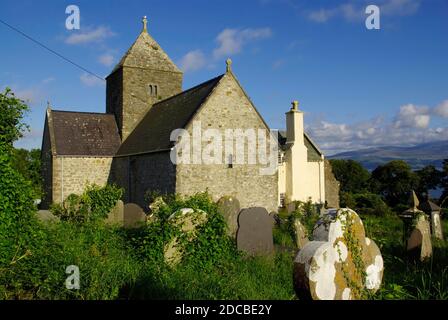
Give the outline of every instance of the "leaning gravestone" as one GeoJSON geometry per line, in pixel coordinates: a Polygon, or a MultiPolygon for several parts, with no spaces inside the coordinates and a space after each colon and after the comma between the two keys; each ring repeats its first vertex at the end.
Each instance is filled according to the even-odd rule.
{"type": "Polygon", "coordinates": [[[238,225],[238,214],[240,211],[240,203],[238,199],[234,197],[230,196],[224,196],[218,200],[217,204],[218,208],[218,212],[222,214],[226,222],[227,226],[227,233],[230,237],[235,238],[237,233],[238,225]]]}
{"type": "Polygon", "coordinates": [[[439,212],[432,212],[431,215],[431,219],[433,234],[436,239],[443,240],[443,234],[441,221],[440,214],[439,212]]]}
{"type": "Polygon", "coordinates": [[[146,221],[146,216],[142,208],[136,204],[132,203],[129,203],[124,206],[124,227],[127,228],[137,228],[143,225],[146,221]]]}
{"type": "MultiPolygon", "coordinates": [[[[193,241],[197,236],[197,231],[198,227],[204,224],[207,220],[207,213],[201,210],[196,210],[189,208],[184,208],[175,212],[168,218],[168,222],[173,225],[179,228],[183,232],[186,239],[189,242],[193,241]]],[[[182,252],[184,248],[181,245],[178,237],[174,237],[170,242],[165,245],[164,250],[164,259],[167,264],[173,266],[179,263],[182,259],[182,252]]]]}
{"type": "Polygon", "coordinates": [[[432,254],[432,246],[430,229],[430,225],[427,219],[425,214],[421,213],[417,218],[417,222],[414,229],[413,229],[409,238],[407,242],[407,250],[412,253],[413,252],[419,257],[420,261],[424,261],[430,258],[432,254]]]}
{"type": "Polygon", "coordinates": [[[299,219],[295,219],[293,223],[294,233],[296,245],[298,249],[302,249],[309,241],[307,235],[306,229],[305,228],[302,224],[299,219]]]}
{"type": "Polygon", "coordinates": [[[372,239],[366,238],[363,223],[357,214],[349,208],[329,211],[317,224],[313,233],[314,241],[308,242],[298,253],[294,262],[294,288],[300,299],[327,300],[343,300],[360,299],[365,297],[365,293],[377,291],[381,285],[383,273],[383,260],[379,249],[372,239]]]}
{"type": "Polygon", "coordinates": [[[58,217],[54,215],[48,210],[39,210],[37,213],[37,219],[43,222],[56,222],[60,221],[59,217],[58,217]]]}
{"type": "Polygon", "coordinates": [[[274,249],[273,240],[273,234],[272,232],[274,221],[265,208],[256,207],[244,209],[239,213],[238,222],[239,228],[237,234],[237,248],[251,255],[263,255],[272,253],[274,249]]]}
{"type": "Polygon", "coordinates": [[[124,204],[122,200],[118,200],[115,206],[109,213],[106,219],[106,223],[109,224],[117,224],[121,226],[123,226],[124,222],[124,204]]]}

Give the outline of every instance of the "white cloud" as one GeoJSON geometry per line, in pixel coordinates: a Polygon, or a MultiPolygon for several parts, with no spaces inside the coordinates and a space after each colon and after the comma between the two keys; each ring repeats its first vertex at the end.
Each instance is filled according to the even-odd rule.
{"type": "Polygon", "coordinates": [[[270,28],[259,28],[257,29],[249,28],[241,30],[239,29],[234,29],[226,28],[217,36],[216,40],[219,46],[213,51],[213,57],[216,59],[240,53],[247,42],[268,38],[272,36],[272,32],[270,28]]]}
{"type": "Polygon", "coordinates": [[[200,69],[206,66],[207,62],[205,56],[201,50],[195,50],[189,52],[181,59],[180,64],[181,69],[185,72],[195,71],[200,69]]]}
{"type": "Polygon", "coordinates": [[[115,57],[111,54],[110,53],[106,53],[102,55],[97,60],[103,65],[107,67],[109,67],[113,65],[115,61],[115,57]]]}
{"type": "MultiPolygon", "coordinates": [[[[371,3],[367,1],[361,4],[352,0],[335,7],[326,8],[322,8],[308,12],[308,19],[317,23],[324,23],[333,18],[342,18],[348,22],[364,20],[366,18],[365,9],[371,3]]],[[[376,3],[380,8],[382,15],[391,16],[406,16],[415,14],[419,9],[421,0],[383,0],[376,3]]]]}
{"type": "Polygon", "coordinates": [[[115,33],[111,31],[109,27],[101,26],[93,29],[89,28],[82,29],[82,31],[78,33],[79,32],[70,31],[73,33],[68,37],[66,38],[65,42],[72,45],[83,44],[95,42],[100,42],[115,35],[115,33]]]}
{"type": "Polygon", "coordinates": [[[412,104],[408,104],[400,107],[400,111],[396,117],[394,125],[398,128],[402,127],[419,128],[423,129],[428,127],[430,121],[429,108],[424,106],[420,107],[412,104]]]}
{"type": "Polygon", "coordinates": [[[446,100],[441,103],[434,109],[434,113],[439,116],[443,118],[448,118],[448,100],[446,100]]]}
{"type": "Polygon", "coordinates": [[[94,76],[87,73],[83,73],[80,77],[81,82],[85,85],[89,87],[100,86],[105,85],[105,81],[102,80],[94,76]]]}

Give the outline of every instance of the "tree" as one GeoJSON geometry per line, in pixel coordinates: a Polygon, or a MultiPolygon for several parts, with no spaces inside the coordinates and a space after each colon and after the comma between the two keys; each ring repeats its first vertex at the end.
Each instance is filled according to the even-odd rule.
{"type": "Polygon", "coordinates": [[[369,171],[362,166],[359,162],[352,160],[346,160],[334,159],[330,161],[335,178],[340,182],[340,189],[341,193],[343,192],[356,193],[362,193],[367,191],[368,187],[368,183],[370,176],[369,171]]]}
{"type": "Polygon", "coordinates": [[[41,163],[40,154],[41,153],[40,149],[34,149],[30,150],[22,149],[14,149],[12,155],[13,156],[12,163],[14,169],[18,171],[25,179],[31,182],[36,193],[36,196],[40,196],[42,193],[41,163]]]}
{"type": "Polygon", "coordinates": [[[0,143],[6,148],[10,150],[12,149],[13,142],[17,140],[22,137],[24,132],[30,128],[24,123],[22,121],[25,114],[29,109],[27,105],[21,100],[15,96],[11,89],[6,88],[4,92],[0,94],[0,143]]]}
{"type": "Polygon", "coordinates": [[[371,185],[375,192],[383,196],[389,206],[394,207],[400,204],[408,204],[409,192],[418,186],[418,176],[412,171],[410,166],[405,161],[399,160],[395,160],[379,166],[372,172],[371,181],[371,185]]]}
{"type": "Polygon", "coordinates": [[[445,208],[448,204],[448,159],[445,159],[443,162],[443,167],[441,175],[441,186],[443,190],[443,192],[441,196],[439,201],[442,206],[442,203],[445,199],[445,204],[444,206],[445,208]]]}
{"type": "Polygon", "coordinates": [[[442,181],[442,172],[438,170],[435,166],[431,165],[427,166],[415,172],[418,178],[418,186],[416,190],[419,195],[428,194],[429,190],[433,190],[438,188],[442,181]]]}

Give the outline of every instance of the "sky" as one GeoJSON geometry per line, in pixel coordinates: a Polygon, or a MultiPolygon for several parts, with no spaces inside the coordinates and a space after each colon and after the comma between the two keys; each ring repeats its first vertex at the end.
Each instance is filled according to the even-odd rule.
{"type": "MultiPolygon", "coordinates": [[[[231,57],[233,71],[270,127],[285,129],[285,113],[289,110],[291,101],[298,100],[305,115],[305,129],[327,155],[367,147],[389,145],[407,145],[448,139],[448,0],[247,0],[243,1],[225,0],[155,1],[151,0],[41,1],[0,0],[0,19],[96,75],[106,77],[142,30],[141,16],[148,16],[148,31],[170,57],[184,72],[184,90],[225,72],[225,59],[231,57]],[[80,9],[80,30],[66,29],[66,7],[74,4],[80,9]],[[367,5],[377,5],[380,10],[380,29],[366,29],[367,5]]],[[[0,91],[9,87],[31,107],[26,119],[31,129],[15,146],[24,148],[40,148],[47,101],[56,110],[105,112],[105,82],[56,56],[0,23],[0,91]]]]}

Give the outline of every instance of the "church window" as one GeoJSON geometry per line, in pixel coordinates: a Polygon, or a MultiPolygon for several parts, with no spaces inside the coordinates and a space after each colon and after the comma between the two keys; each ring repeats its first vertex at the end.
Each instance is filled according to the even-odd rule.
{"type": "Polygon", "coordinates": [[[233,168],[233,156],[231,153],[228,157],[228,168],[233,168]]]}
{"type": "Polygon", "coordinates": [[[278,164],[281,164],[285,162],[285,157],[283,152],[279,152],[278,155],[278,164]]]}
{"type": "Polygon", "coordinates": [[[158,95],[158,86],[156,85],[150,84],[149,87],[149,95],[153,97],[157,97],[158,95]]]}
{"type": "Polygon", "coordinates": [[[280,193],[280,206],[281,208],[285,208],[286,204],[285,205],[285,200],[286,196],[285,193],[280,193]]]}

